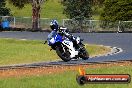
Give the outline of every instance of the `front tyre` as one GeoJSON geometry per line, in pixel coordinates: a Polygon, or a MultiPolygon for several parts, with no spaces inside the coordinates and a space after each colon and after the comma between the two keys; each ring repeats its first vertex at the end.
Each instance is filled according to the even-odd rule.
{"type": "Polygon", "coordinates": [[[58,47],[57,46],[56,51],[57,55],[64,61],[67,62],[71,60],[69,51],[65,50],[65,53],[64,50],[62,48],[58,47]]]}
{"type": "Polygon", "coordinates": [[[83,60],[87,60],[89,58],[89,54],[85,48],[83,46],[80,52],[80,56],[83,60]]]}

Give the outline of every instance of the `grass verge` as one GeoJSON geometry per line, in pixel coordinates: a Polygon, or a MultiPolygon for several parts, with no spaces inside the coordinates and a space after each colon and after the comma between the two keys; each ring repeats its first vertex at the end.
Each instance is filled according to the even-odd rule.
{"type": "MultiPolygon", "coordinates": [[[[14,64],[25,63],[37,62],[44,61],[52,61],[57,59],[61,59],[56,55],[56,52],[54,50],[50,51],[50,47],[46,44],[44,46],[43,41],[33,40],[26,40],[10,39],[0,39],[0,65],[14,64]]],[[[94,45],[88,45],[90,44],[86,45],[86,48],[89,52],[90,56],[98,55],[99,54],[103,54],[109,51],[111,49],[106,48],[102,46],[94,45]]]]}
{"type": "MultiPolygon", "coordinates": [[[[28,76],[16,77],[5,78],[1,78],[0,81],[1,85],[0,88],[63,88],[61,87],[66,88],[81,88],[79,87],[84,88],[131,88],[132,84],[132,83],[128,84],[89,84],[82,86],[78,85],[76,81],[76,76],[78,73],[78,71],[74,71],[76,70],[72,71],[66,71],[62,73],[63,72],[59,73],[55,73],[57,72],[51,74],[45,75],[28,76]]],[[[100,64],[92,68],[93,67],[87,66],[87,68],[86,73],[89,74],[128,74],[132,75],[132,69],[131,67],[132,63],[130,64],[129,65],[126,61],[125,65],[120,64],[116,63],[100,65],[102,64],[100,64]]]]}

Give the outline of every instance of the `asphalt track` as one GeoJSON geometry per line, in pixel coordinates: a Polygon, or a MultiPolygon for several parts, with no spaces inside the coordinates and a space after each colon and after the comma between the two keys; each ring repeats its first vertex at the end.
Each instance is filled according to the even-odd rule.
{"type": "MultiPolygon", "coordinates": [[[[14,65],[15,66],[27,66],[25,67],[31,66],[29,67],[34,66],[39,66],[56,65],[74,65],[79,64],[94,63],[109,62],[114,61],[131,60],[132,60],[132,34],[130,33],[75,33],[72,35],[79,36],[84,39],[84,42],[92,44],[96,44],[108,46],[117,47],[122,49],[123,51],[123,52],[116,54],[105,56],[96,57],[90,58],[89,59],[84,61],[85,60],[76,60],[67,62],[63,62],[61,59],[58,61],[48,62],[44,62],[28,64],[14,65]]],[[[22,39],[39,40],[45,40],[47,37],[48,33],[44,32],[27,32],[23,31],[25,32],[0,32],[0,38],[11,38],[22,39]]]]}

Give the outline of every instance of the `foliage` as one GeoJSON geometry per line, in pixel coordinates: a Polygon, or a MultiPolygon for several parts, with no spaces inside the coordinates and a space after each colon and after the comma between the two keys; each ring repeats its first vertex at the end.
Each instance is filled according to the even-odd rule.
{"type": "Polygon", "coordinates": [[[0,15],[3,16],[10,15],[10,9],[4,6],[6,5],[5,0],[0,0],[0,15]]]}
{"type": "Polygon", "coordinates": [[[64,7],[65,5],[64,12],[67,16],[67,17],[71,18],[80,19],[88,18],[89,20],[91,16],[91,0],[65,0],[64,2],[63,0],[64,7]]]}
{"type": "Polygon", "coordinates": [[[125,21],[132,20],[132,0],[105,0],[104,4],[104,8],[102,13],[101,14],[100,20],[101,18],[101,20],[110,21],[125,21]]]}
{"type": "Polygon", "coordinates": [[[102,5],[105,0],[93,0],[93,5],[102,5]]]}
{"type": "Polygon", "coordinates": [[[91,19],[91,14],[92,12],[91,7],[92,1],[90,0],[64,0],[63,3],[65,7],[64,10],[64,15],[65,13],[67,17],[71,19],[75,22],[76,22],[76,25],[79,25],[74,29],[79,31],[83,29],[84,29],[83,22],[84,19],[91,19]]]}
{"type": "Polygon", "coordinates": [[[30,3],[29,2],[29,0],[9,0],[9,2],[13,4],[15,6],[19,8],[23,8],[25,5],[26,4],[30,3]]]}

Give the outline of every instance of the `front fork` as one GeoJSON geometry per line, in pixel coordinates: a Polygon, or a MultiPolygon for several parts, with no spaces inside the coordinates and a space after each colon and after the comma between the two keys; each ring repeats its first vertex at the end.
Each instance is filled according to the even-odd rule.
{"type": "Polygon", "coordinates": [[[79,43],[79,54],[80,56],[83,52],[85,47],[85,45],[81,43],[80,45],[79,43]]]}

